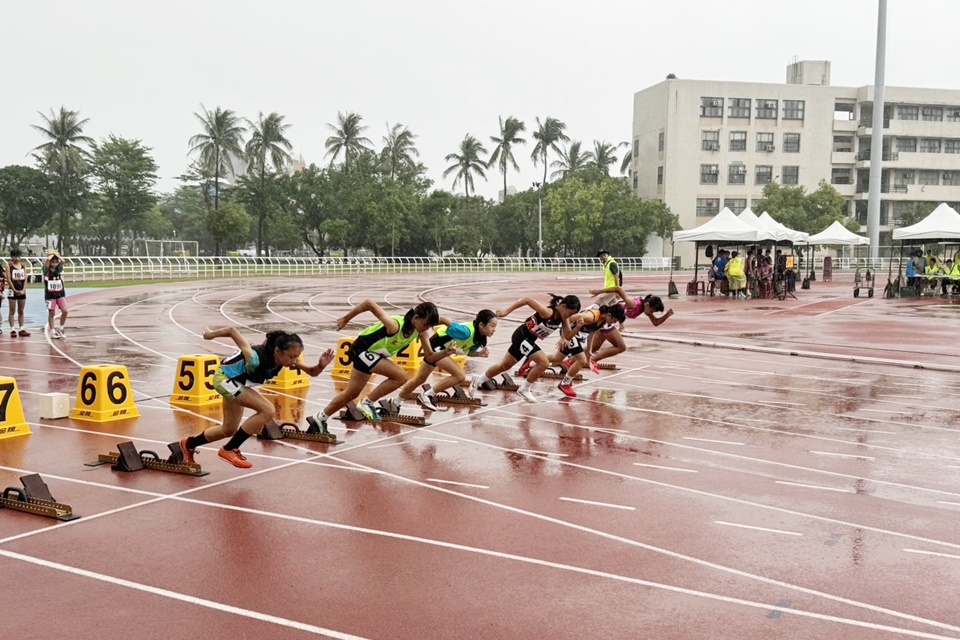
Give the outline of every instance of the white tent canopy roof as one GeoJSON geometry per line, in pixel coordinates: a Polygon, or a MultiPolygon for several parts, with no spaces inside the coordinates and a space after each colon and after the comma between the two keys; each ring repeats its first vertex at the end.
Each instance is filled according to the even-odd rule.
{"type": "Polygon", "coordinates": [[[838,221],[834,221],[829,227],[817,234],[810,236],[808,240],[809,244],[824,245],[870,245],[869,238],[852,233],[838,221]]]}
{"type": "Polygon", "coordinates": [[[793,230],[773,219],[768,212],[763,212],[758,219],[770,228],[779,232],[776,240],[785,240],[793,242],[806,243],[809,237],[808,233],[793,230]]]}
{"type": "Polygon", "coordinates": [[[893,230],[893,240],[912,240],[960,238],[960,214],[945,203],[941,203],[936,209],[920,222],[910,226],[893,230]]]}
{"type": "Polygon", "coordinates": [[[729,208],[725,208],[713,218],[707,222],[693,229],[673,232],[673,241],[719,242],[754,242],[758,240],[758,236],[761,232],[738,219],[729,208]]]}
{"type": "Polygon", "coordinates": [[[755,213],[748,207],[741,212],[737,217],[741,221],[758,230],[757,241],[772,240],[780,240],[781,230],[773,228],[757,217],[755,213]]]}

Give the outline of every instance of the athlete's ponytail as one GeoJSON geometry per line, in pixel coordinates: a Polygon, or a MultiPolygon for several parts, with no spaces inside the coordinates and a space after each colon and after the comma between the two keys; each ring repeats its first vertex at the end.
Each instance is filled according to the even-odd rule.
{"type": "Polygon", "coordinates": [[[664,305],[660,297],[649,294],[643,300],[644,305],[650,305],[654,312],[664,312],[664,305]]]}
{"type": "Polygon", "coordinates": [[[302,350],[303,343],[300,337],[296,334],[290,333],[283,331],[274,331],[266,334],[266,338],[263,344],[266,353],[272,354],[275,349],[285,351],[294,346],[299,346],[302,350]]]}
{"type": "Polygon", "coordinates": [[[574,295],[560,296],[550,293],[551,300],[548,308],[555,309],[558,304],[562,304],[567,308],[574,312],[578,312],[581,307],[581,303],[578,297],[574,295]]]}
{"type": "Polygon", "coordinates": [[[432,326],[439,324],[439,311],[434,303],[424,302],[411,309],[405,314],[402,328],[402,332],[406,335],[413,329],[412,321],[414,317],[418,317],[424,319],[432,326]]]}
{"type": "Polygon", "coordinates": [[[609,315],[616,321],[620,323],[625,322],[626,317],[624,308],[618,304],[614,305],[601,305],[598,312],[602,315],[609,315]]]}
{"type": "Polygon", "coordinates": [[[479,311],[473,322],[476,329],[479,330],[479,326],[482,324],[487,324],[493,319],[497,317],[494,311],[487,309],[479,311]]]}

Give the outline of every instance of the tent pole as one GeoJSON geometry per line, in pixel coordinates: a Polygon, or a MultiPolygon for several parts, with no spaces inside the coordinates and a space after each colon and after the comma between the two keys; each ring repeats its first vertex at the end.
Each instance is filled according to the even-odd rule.
{"type": "Polygon", "coordinates": [[[675,243],[671,240],[671,251],[670,270],[670,274],[668,286],[668,297],[670,297],[678,295],[678,291],[673,278],[674,263],[675,247],[675,243]]]}

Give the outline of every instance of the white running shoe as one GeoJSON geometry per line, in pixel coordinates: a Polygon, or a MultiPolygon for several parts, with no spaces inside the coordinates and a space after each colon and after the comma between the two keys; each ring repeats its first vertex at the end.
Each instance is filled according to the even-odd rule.
{"type": "Polygon", "coordinates": [[[399,398],[388,399],[388,408],[392,416],[393,415],[399,415],[400,411],[403,401],[399,398]]]}
{"type": "Polygon", "coordinates": [[[518,389],[517,392],[526,402],[531,403],[537,403],[537,400],[530,389],[518,389]]]}
{"type": "Polygon", "coordinates": [[[475,376],[467,386],[465,392],[468,398],[474,399],[476,391],[479,387],[478,380],[478,376],[475,376]]]}
{"type": "Polygon", "coordinates": [[[61,338],[66,338],[67,336],[64,327],[61,326],[58,330],[58,332],[61,338]]]}
{"type": "Polygon", "coordinates": [[[433,398],[425,392],[423,392],[418,396],[417,400],[422,406],[424,408],[430,411],[439,411],[438,407],[433,403],[433,398]]]}
{"type": "Polygon", "coordinates": [[[51,337],[54,339],[61,339],[62,337],[61,333],[55,327],[51,332],[51,337]]]}

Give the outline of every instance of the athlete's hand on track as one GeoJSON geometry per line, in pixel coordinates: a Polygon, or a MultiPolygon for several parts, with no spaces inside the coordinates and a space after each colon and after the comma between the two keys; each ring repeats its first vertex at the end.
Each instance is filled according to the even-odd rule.
{"type": "Polygon", "coordinates": [[[346,317],[341,317],[336,320],[336,330],[342,330],[348,323],[348,319],[347,321],[346,317]]]}
{"type": "Polygon", "coordinates": [[[485,347],[476,351],[474,354],[475,357],[489,357],[489,347],[485,347]]]}

